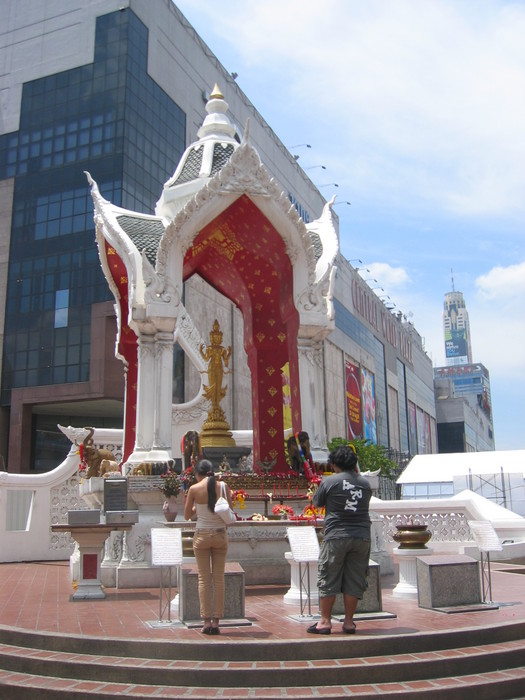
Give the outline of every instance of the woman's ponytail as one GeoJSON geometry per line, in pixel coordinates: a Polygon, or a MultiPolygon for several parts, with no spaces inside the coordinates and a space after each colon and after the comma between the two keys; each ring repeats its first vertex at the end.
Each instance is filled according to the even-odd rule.
{"type": "Polygon", "coordinates": [[[198,462],[195,468],[196,472],[200,475],[207,478],[208,507],[210,511],[214,512],[216,502],[217,498],[216,493],[216,481],[212,463],[208,459],[203,459],[198,462]]]}

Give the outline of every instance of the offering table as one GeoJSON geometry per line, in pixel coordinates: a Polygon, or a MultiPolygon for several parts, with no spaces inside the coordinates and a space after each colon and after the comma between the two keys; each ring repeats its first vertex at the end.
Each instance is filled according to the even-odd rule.
{"type": "Polygon", "coordinates": [[[80,574],[77,587],[72,597],[73,600],[96,599],[104,599],[106,595],[102,587],[100,576],[101,572],[101,555],[105,542],[111,532],[116,531],[126,532],[131,530],[133,524],[111,524],[99,523],[97,524],[58,524],[50,526],[53,532],[69,532],[78,544],[80,556],[80,574]]]}

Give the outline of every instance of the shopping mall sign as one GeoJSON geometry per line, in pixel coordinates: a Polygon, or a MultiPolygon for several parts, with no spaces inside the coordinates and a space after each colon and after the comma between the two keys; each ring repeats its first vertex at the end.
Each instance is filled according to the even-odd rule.
{"type": "Polygon", "coordinates": [[[408,333],[403,329],[399,320],[391,314],[370,289],[364,289],[356,278],[352,282],[352,298],[354,310],[380,334],[384,340],[397,350],[404,359],[412,364],[412,342],[408,333]]]}

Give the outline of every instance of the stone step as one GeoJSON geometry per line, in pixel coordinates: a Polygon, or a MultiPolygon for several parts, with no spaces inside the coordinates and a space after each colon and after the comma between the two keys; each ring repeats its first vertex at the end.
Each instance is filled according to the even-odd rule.
{"type": "Polygon", "coordinates": [[[476,700],[522,697],[525,677],[525,622],[495,627],[429,634],[400,635],[393,637],[313,638],[305,642],[258,642],[250,644],[207,639],[197,643],[153,642],[76,637],[0,629],[0,699],[26,698],[30,688],[38,687],[39,700],[50,698],[105,698],[123,696],[136,698],[167,697],[215,698],[336,697],[366,697],[391,694],[396,697],[463,698],[475,689],[476,700]],[[8,643],[10,637],[26,644],[8,643]],[[468,637],[476,646],[465,644],[468,637]]]}
{"type": "Polygon", "coordinates": [[[93,654],[75,654],[0,645],[0,669],[46,676],[119,683],[124,682],[148,685],[153,675],[158,685],[171,686],[233,687],[260,688],[270,685],[278,687],[291,687],[299,685],[336,685],[348,683],[349,675],[354,683],[386,683],[428,679],[446,675],[459,676],[519,667],[523,664],[525,657],[525,640],[465,648],[406,654],[393,654],[376,657],[354,658],[339,658],[286,661],[240,661],[204,662],[178,659],[164,660],[115,656],[100,656],[93,654]]]}
{"type": "Polygon", "coordinates": [[[459,677],[447,676],[426,680],[373,684],[361,684],[321,686],[295,686],[291,688],[265,687],[255,689],[232,686],[225,688],[210,688],[179,686],[142,685],[57,678],[26,673],[16,673],[0,670],[0,696],[2,700],[26,700],[36,692],[39,700],[111,700],[118,697],[132,698],[136,700],[150,700],[154,697],[200,700],[247,700],[255,698],[260,700],[324,698],[360,700],[391,697],[395,700],[463,700],[474,692],[477,700],[522,700],[525,683],[525,667],[505,670],[459,677]]]}
{"type": "Polygon", "coordinates": [[[202,641],[125,639],[119,638],[41,632],[0,625],[0,644],[74,654],[86,654],[116,656],[151,659],[197,661],[288,661],[345,658],[360,658],[389,655],[395,647],[395,654],[409,654],[470,647],[474,641],[477,646],[525,640],[525,620],[481,627],[398,634],[388,636],[360,634],[353,636],[342,635],[335,630],[331,636],[304,635],[304,639],[284,640],[247,640],[240,642],[224,640],[220,637],[202,637],[202,641]]]}

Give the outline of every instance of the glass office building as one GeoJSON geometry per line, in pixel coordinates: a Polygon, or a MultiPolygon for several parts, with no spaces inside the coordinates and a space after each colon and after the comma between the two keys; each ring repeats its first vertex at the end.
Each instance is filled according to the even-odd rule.
{"type": "MultiPolygon", "coordinates": [[[[170,0],[43,0],[33,5],[31,17],[19,0],[7,0],[0,63],[0,88],[3,98],[0,150],[0,347],[1,356],[0,453],[12,471],[49,470],[62,461],[70,444],[56,425],[119,427],[123,419],[124,367],[115,356],[114,298],[103,275],[97,253],[93,207],[85,170],[96,180],[104,198],[126,209],[152,215],[164,183],[171,177],[187,145],[193,142],[204,118],[208,93],[217,82],[227,99],[232,124],[239,125],[250,119],[250,138],[266,167],[306,222],[319,218],[326,200],[236,83],[170,0]]],[[[360,285],[358,272],[342,259],[336,293],[335,330],[324,343],[325,381],[337,387],[337,400],[329,401],[328,438],[346,435],[349,404],[346,398],[346,366],[357,370],[370,391],[366,406],[375,408],[364,424],[372,439],[403,454],[435,451],[435,413],[432,390],[432,365],[415,330],[390,313],[375,295],[368,300],[366,309],[380,309],[383,319],[380,325],[350,299],[350,284],[360,285]]],[[[210,321],[198,313],[215,314],[202,280],[185,287],[185,304],[205,338],[210,321]]],[[[175,354],[173,400],[186,401],[194,397],[197,379],[185,367],[180,353],[175,354]]],[[[237,376],[249,387],[241,335],[233,307],[231,328],[225,329],[224,344],[234,346],[237,376]]],[[[237,403],[232,411],[243,429],[250,428],[250,391],[231,392],[237,403]]]]}
{"type": "MultiPolygon", "coordinates": [[[[22,89],[19,130],[0,136],[0,178],[14,180],[6,300],[1,392],[2,407],[10,407],[13,391],[31,387],[49,387],[49,403],[65,394],[56,388],[64,384],[89,382],[90,377],[92,305],[114,299],[101,270],[94,238],[93,205],[84,171],[90,171],[97,180],[103,196],[123,207],[152,212],[162,183],[169,177],[185,148],[186,115],[147,73],[148,29],[130,8],[96,17],[94,62],[24,83],[22,89]]],[[[31,419],[31,463],[38,469],[56,465],[56,453],[47,442],[67,443],[56,430],[56,423],[70,419],[66,408],[59,415],[51,409],[36,409],[31,419]]],[[[107,420],[113,427],[121,412],[117,408],[106,415],[92,414],[79,385],[74,421],[92,421],[94,415],[99,426],[107,420]]]]}

